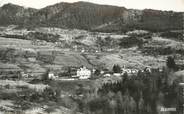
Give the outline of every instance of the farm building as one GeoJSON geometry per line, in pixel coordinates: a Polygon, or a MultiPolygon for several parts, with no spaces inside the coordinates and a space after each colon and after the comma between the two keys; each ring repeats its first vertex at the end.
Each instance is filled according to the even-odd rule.
{"type": "Polygon", "coordinates": [[[125,68],[125,65],[122,69],[122,74],[126,73],[131,74],[137,74],[139,70],[135,69],[125,68]]]}
{"type": "Polygon", "coordinates": [[[121,73],[113,73],[114,76],[121,76],[121,73]]]}
{"type": "Polygon", "coordinates": [[[54,80],[58,78],[59,77],[55,75],[53,71],[50,71],[48,74],[48,78],[52,80],[54,80]]]}

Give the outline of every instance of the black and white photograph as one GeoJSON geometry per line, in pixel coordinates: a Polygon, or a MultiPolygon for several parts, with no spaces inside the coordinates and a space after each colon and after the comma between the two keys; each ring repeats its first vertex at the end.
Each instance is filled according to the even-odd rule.
{"type": "Polygon", "coordinates": [[[0,0],[0,114],[184,114],[184,0],[0,0]]]}

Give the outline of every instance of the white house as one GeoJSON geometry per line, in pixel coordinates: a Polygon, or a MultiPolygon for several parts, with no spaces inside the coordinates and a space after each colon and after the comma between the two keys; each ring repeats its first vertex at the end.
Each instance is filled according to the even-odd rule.
{"type": "Polygon", "coordinates": [[[77,77],[79,77],[79,79],[89,79],[91,76],[91,70],[90,70],[85,67],[83,67],[77,70],[77,77]]]}
{"type": "Polygon", "coordinates": [[[121,76],[121,73],[113,73],[114,76],[121,76]]]}
{"type": "Polygon", "coordinates": [[[59,77],[57,76],[55,76],[53,72],[49,72],[48,74],[48,78],[52,80],[54,80],[59,77]]]}
{"type": "Polygon", "coordinates": [[[112,75],[110,74],[104,74],[104,77],[110,77],[112,75]]]}

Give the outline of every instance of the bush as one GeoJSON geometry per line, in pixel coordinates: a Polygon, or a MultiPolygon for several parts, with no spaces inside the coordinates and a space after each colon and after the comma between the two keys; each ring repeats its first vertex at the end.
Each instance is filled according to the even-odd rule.
{"type": "Polygon", "coordinates": [[[177,40],[182,41],[184,40],[183,37],[183,36],[182,32],[176,32],[166,31],[168,32],[164,32],[160,35],[163,37],[165,37],[177,40]]]}
{"type": "Polygon", "coordinates": [[[122,39],[121,38],[119,45],[121,47],[125,48],[129,48],[135,46],[139,46],[143,44],[143,40],[141,38],[133,37],[126,37],[122,39]]]}
{"type": "Polygon", "coordinates": [[[169,56],[167,59],[167,60],[166,64],[168,68],[173,69],[173,70],[176,69],[176,65],[173,57],[169,56]]]}
{"type": "Polygon", "coordinates": [[[88,103],[90,110],[90,111],[94,112],[101,109],[106,108],[103,106],[106,106],[108,102],[106,102],[108,101],[100,98],[96,98],[98,99],[95,99],[91,101],[88,103]]]}
{"type": "Polygon", "coordinates": [[[59,39],[59,35],[50,34],[46,33],[36,32],[31,32],[26,35],[26,39],[30,39],[31,40],[35,39],[42,40],[49,42],[57,42],[59,39]]]}

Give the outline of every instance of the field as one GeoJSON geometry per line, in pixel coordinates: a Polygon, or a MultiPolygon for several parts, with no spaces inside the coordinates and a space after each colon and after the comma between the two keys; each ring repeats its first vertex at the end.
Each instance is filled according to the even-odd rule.
{"type": "MultiPolygon", "coordinates": [[[[53,63],[54,65],[58,65],[62,67],[65,66],[81,66],[83,65],[92,68],[92,67],[104,64],[107,68],[111,69],[114,64],[118,64],[122,66],[133,67],[138,68],[140,69],[145,67],[146,66],[153,66],[153,67],[157,66],[161,66],[164,64],[165,56],[155,57],[147,55],[144,56],[139,50],[138,52],[136,48],[128,49],[123,49],[119,51],[121,52],[115,53],[108,53],[104,52],[98,53],[92,53],[86,52],[81,54],[71,50],[64,49],[54,48],[54,46],[47,45],[45,46],[35,46],[31,44],[31,41],[26,40],[14,39],[0,38],[1,42],[0,43],[1,49],[12,48],[17,50],[18,52],[23,53],[26,51],[29,51],[35,53],[45,50],[45,53],[52,51],[56,51],[55,59],[54,59],[53,63]]],[[[35,68],[37,67],[41,69],[42,68],[46,65],[48,64],[46,63],[42,64],[41,65],[39,60],[37,60],[33,62],[28,60],[28,59],[21,57],[16,57],[18,63],[15,64],[25,64],[25,66],[35,68]]],[[[42,71],[44,70],[39,70],[42,71]]]]}
{"type": "Polygon", "coordinates": [[[0,80],[0,92],[1,90],[0,97],[0,109],[1,111],[5,111],[11,113],[21,113],[30,114],[35,113],[33,114],[39,113],[43,113],[58,114],[62,113],[63,114],[70,114],[74,112],[72,111],[74,110],[68,109],[72,107],[68,104],[73,103],[69,97],[69,96],[74,95],[80,84],[92,86],[92,85],[91,81],[78,81],[66,82],[60,81],[54,82],[50,82],[49,85],[41,84],[32,84],[22,81],[20,81],[0,80]],[[46,87],[47,88],[51,88],[54,90],[56,89],[61,92],[61,93],[57,102],[51,99],[45,99],[45,97],[43,96],[39,96],[43,98],[41,99],[35,99],[34,95],[44,95],[46,87]],[[61,98],[62,98],[62,100],[58,100],[61,98]],[[64,108],[67,107],[69,108],[64,108]]]}
{"type": "MultiPolygon", "coordinates": [[[[57,34],[61,37],[58,43],[45,42],[44,45],[38,44],[34,44],[34,41],[30,40],[26,40],[11,38],[0,37],[1,42],[0,43],[1,50],[11,49],[15,49],[14,54],[18,53],[15,59],[16,65],[21,66],[26,66],[28,71],[32,71],[36,72],[38,71],[45,72],[45,71],[51,63],[53,69],[55,65],[57,68],[62,67],[75,66],[79,67],[83,65],[89,68],[95,68],[101,66],[107,68],[111,71],[113,64],[118,64],[123,67],[123,66],[133,68],[142,69],[148,66],[153,67],[161,67],[165,65],[165,61],[168,55],[158,55],[156,56],[143,54],[141,50],[137,46],[125,49],[118,46],[120,40],[133,34],[145,34],[149,32],[145,31],[137,31],[127,32],[127,34],[106,33],[90,32],[87,31],[74,29],[75,30],[70,30],[55,28],[37,28],[33,31],[44,33],[57,34]],[[108,51],[99,51],[98,44],[97,46],[97,41],[100,36],[103,40],[110,37],[112,46],[107,46],[105,45],[101,47],[108,51]],[[55,58],[51,62],[35,59],[35,57],[38,56],[38,53],[43,53],[43,56],[48,55],[55,58]],[[31,53],[30,54],[30,58],[26,58],[18,55],[22,54],[23,56],[27,52],[31,53]],[[88,50],[93,49],[95,50],[92,52],[88,50]],[[56,52],[53,56],[51,52],[56,52]],[[32,54],[36,56],[31,55],[32,54]]],[[[174,49],[183,49],[183,43],[176,40],[160,37],[156,33],[146,44],[145,42],[144,46],[155,47],[170,47],[174,49]]],[[[6,33],[17,34],[22,30],[13,29],[6,33]]],[[[28,34],[30,32],[23,29],[24,33],[28,34]]]]}

